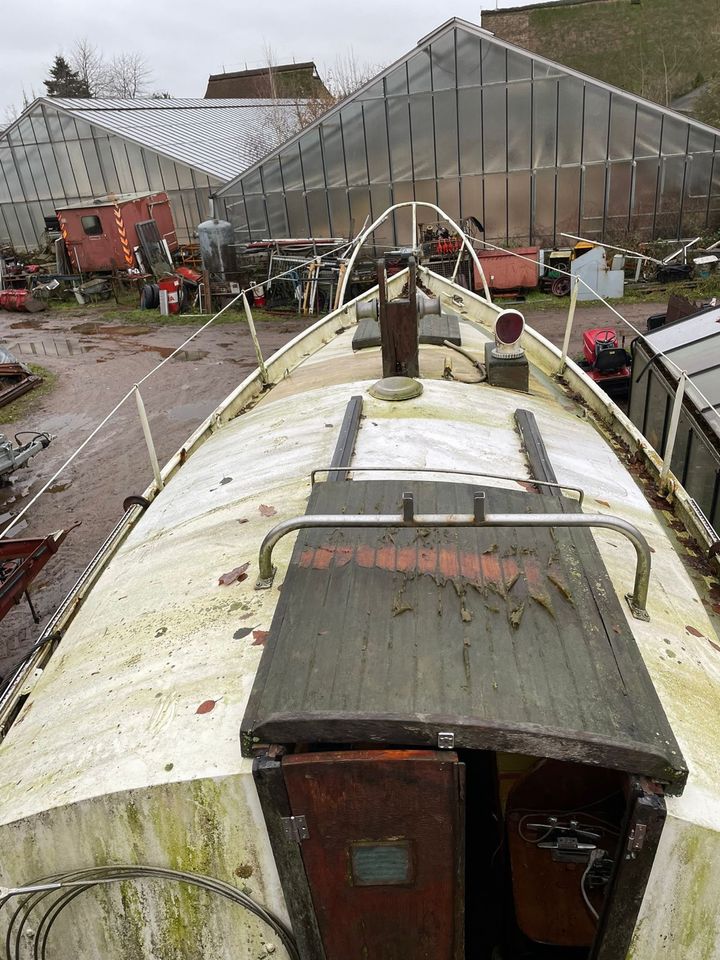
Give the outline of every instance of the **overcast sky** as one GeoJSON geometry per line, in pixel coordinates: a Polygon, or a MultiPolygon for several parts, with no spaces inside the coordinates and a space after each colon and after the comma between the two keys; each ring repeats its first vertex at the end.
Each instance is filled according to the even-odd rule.
{"type": "MultiPolygon", "coordinates": [[[[358,62],[386,65],[410,50],[420,38],[450,17],[457,16],[478,23],[481,9],[495,9],[496,0],[457,0],[453,6],[431,0],[366,0],[362,4],[330,2],[326,0],[255,2],[248,0],[206,0],[199,4],[161,0],[48,0],[26,3],[0,0],[2,8],[0,31],[0,129],[9,108],[22,104],[23,90],[28,97],[45,94],[43,80],[56,53],[69,54],[77,38],[87,37],[109,56],[125,51],[138,51],[148,59],[154,72],[152,90],[166,90],[177,97],[203,97],[208,74],[265,65],[264,51],[269,43],[278,62],[315,60],[320,69],[352,46],[358,62]]],[[[497,0],[500,9],[521,5],[527,0],[497,0]]]]}

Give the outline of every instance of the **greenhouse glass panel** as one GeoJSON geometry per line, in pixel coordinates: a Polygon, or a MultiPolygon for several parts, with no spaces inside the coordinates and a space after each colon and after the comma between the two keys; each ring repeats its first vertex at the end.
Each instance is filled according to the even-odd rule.
{"type": "Polygon", "coordinates": [[[634,182],[632,214],[654,214],[655,209],[658,183],[659,163],[657,159],[645,159],[636,161],[634,182]]]}
{"type": "Polygon", "coordinates": [[[177,169],[175,164],[171,161],[163,157],[159,157],[162,174],[162,177],[166,191],[173,190],[179,190],[179,185],[177,177],[177,169]]]}
{"type": "Polygon", "coordinates": [[[40,148],[37,146],[27,150],[31,176],[38,199],[48,201],[52,195],[42,160],[42,156],[40,152],[40,148]]]}
{"type": "Polygon", "coordinates": [[[580,163],[582,147],[583,113],[583,86],[582,82],[573,77],[562,77],[559,81],[558,114],[558,164],[563,165],[580,163]]]}
{"type": "Polygon", "coordinates": [[[435,147],[432,96],[428,94],[410,96],[410,117],[412,136],[413,177],[418,179],[436,176],[434,151],[435,147]]]}
{"type": "Polygon", "coordinates": [[[55,111],[49,108],[46,108],[45,113],[48,130],[51,141],[60,141],[64,139],[62,127],[59,114],[55,111]]]}
{"type": "Polygon", "coordinates": [[[388,130],[390,154],[391,172],[393,181],[412,180],[412,160],[410,146],[410,127],[408,98],[397,97],[388,100],[388,130]]]}
{"type": "Polygon", "coordinates": [[[518,82],[513,84],[508,84],[507,93],[508,126],[507,135],[507,161],[509,170],[529,170],[531,166],[532,95],[531,83],[518,82]]]}
{"type": "Polygon", "coordinates": [[[339,115],[335,114],[322,122],[321,126],[326,180],[328,187],[339,186],[346,186],[347,182],[343,147],[342,134],[339,115]]]}
{"type": "Polygon", "coordinates": [[[427,92],[431,91],[431,65],[429,48],[413,56],[407,61],[408,77],[408,92],[411,94],[427,92]]]}
{"type": "Polygon", "coordinates": [[[482,40],[482,61],[481,66],[482,84],[505,83],[507,79],[506,49],[503,47],[491,42],[482,40]]]}
{"type": "Polygon", "coordinates": [[[542,62],[536,59],[533,59],[533,79],[544,79],[558,77],[563,75],[563,71],[558,67],[552,64],[542,62]]]}
{"type": "Polygon", "coordinates": [[[347,190],[330,188],[327,192],[331,223],[331,231],[333,236],[350,237],[350,217],[347,190]]]}
{"type": "MultiPolygon", "coordinates": [[[[110,146],[109,139],[105,138],[95,140],[103,176],[107,192],[120,192],[120,187],[110,146]]],[[[58,157],[62,145],[58,144],[55,146],[56,157],[58,157]]]]}
{"type": "Polygon", "coordinates": [[[627,221],[630,211],[630,203],[633,175],[633,165],[629,162],[611,164],[608,169],[608,193],[607,216],[613,218],[622,218],[627,221]]]}
{"type": "Polygon", "coordinates": [[[286,148],[281,154],[280,159],[284,186],[286,191],[304,190],[304,185],[299,150],[297,143],[286,148]]]}
{"type": "MultiPolygon", "coordinates": [[[[415,243],[418,238],[412,239],[412,216],[409,208],[404,208],[395,212],[393,216],[394,226],[395,244],[404,245],[415,243]]],[[[414,193],[412,181],[406,181],[395,184],[393,188],[393,197],[394,203],[401,203],[414,200],[414,193]]]]}
{"type": "Polygon", "coordinates": [[[557,162],[556,152],[557,146],[557,99],[558,93],[557,80],[539,80],[534,82],[533,87],[532,164],[533,168],[548,167],[555,167],[557,162]]]}
{"type": "Polygon", "coordinates": [[[375,99],[383,99],[385,94],[384,91],[383,80],[381,79],[370,85],[370,86],[358,93],[358,98],[363,101],[375,99]]]}
{"type": "Polygon", "coordinates": [[[385,77],[385,87],[387,96],[402,95],[407,95],[408,91],[407,70],[407,65],[404,63],[385,77]]]}
{"type": "Polygon", "coordinates": [[[458,126],[460,153],[460,170],[462,174],[481,174],[483,169],[482,138],[482,93],[480,88],[458,89],[458,126]]]}
{"type": "Polygon", "coordinates": [[[242,183],[243,192],[246,197],[250,195],[263,195],[264,191],[263,184],[259,170],[256,169],[243,178],[242,183]]]}
{"type": "Polygon", "coordinates": [[[99,196],[107,194],[108,191],[103,178],[97,152],[96,146],[94,141],[84,140],[80,144],[91,187],[91,192],[93,196],[99,196]]]}
{"type": "MultiPolygon", "coordinates": [[[[164,190],[164,184],[158,155],[151,151],[147,150],[143,150],[143,160],[146,171],[153,190],[164,190]]],[[[84,149],[87,155],[90,148],[88,144],[84,144],[84,149]]],[[[93,175],[91,171],[91,181],[93,175]]],[[[97,140],[95,145],[97,146],[97,140]]]]}
{"type": "Polygon", "coordinates": [[[438,181],[438,206],[448,214],[452,219],[458,221],[461,215],[460,210],[460,204],[459,181],[456,179],[442,179],[438,181]]]}
{"type": "Polygon", "coordinates": [[[362,111],[362,105],[358,102],[350,102],[341,112],[341,116],[345,155],[346,170],[349,184],[368,184],[368,172],[365,141],[362,111]]]}
{"type": "Polygon", "coordinates": [[[457,96],[455,90],[441,92],[434,95],[433,101],[437,174],[438,178],[458,176],[458,141],[457,96]]]}
{"type": "Polygon", "coordinates": [[[433,43],[431,47],[432,75],[432,90],[443,90],[454,89],[456,85],[455,56],[455,31],[450,31],[433,43]]]}
{"type": "Polygon", "coordinates": [[[459,87],[472,86],[479,86],[481,82],[481,39],[463,30],[458,30],[456,39],[457,49],[457,82],[459,87]]]}
{"type": "Polygon", "coordinates": [[[93,131],[91,125],[85,121],[76,117],[75,122],[78,137],[81,139],[91,139],[93,135],[93,131]]]}
{"type": "Polygon", "coordinates": [[[307,192],[307,204],[310,223],[311,235],[315,237],[330,237],[330,226],[327,199],[325,189],[321,190],[312,190],[307,192]]]}
{"type": "Polygon", "coordinates": [[[287,212],[286,211],[284,197],[280,194],[268,194],[266,197],[266,203],[270,232],[272,237],[284,237],[288,236],[287,212]]]}
{"type": "MultiPolygon", "coordinates": [[[[149,192],[151,188],[143,161],[143,154],[141,148],[129,142],[125,144],[131,171],[134,187],[137,192],[149,192]]],[[[77,145],[78,151],[82,156],[85,152],[79,148],[88,145],[88,141],[80,141],[77,145]]],[[[191,181],[180,185],[187,187],[193,187],[192,180],[191,181]]]]}
{"type": "Polygon", "coordinates": [[[121,187],[122,192],[134,192],[134,184],[124,142],[118,138],[113,137],[110,142],[111,149],[121,187]]]}
{"type": "Polygon", "coordinates": [[[28,116],[20,120],[15,132],[24,146],[25,145],[34,145],[36,141],[31,120],[28,116]]]}
{"type": "Polygon", "coordinates": [[[33,113],[30,117],[33,129],[34,138],[37,143],[47,143],[50,139],[43,111],[40,110],[33,113]]]}
{"type": "Polygon", "coordinates": [[[503,244],[507,242],[507,178],[503,173],[484,177],[485,189],[484,193],[485,209],[484,214],[485,218],[483,222],[485,227],[484,238],[491,242],[503,244]]]}
{"type": "Polygon", "coordinates": [[[369,177],[371,183],[390,183],[390,167],[385,100],[366,102],[363,106],[369,177]]]}
{"type": "Polygon", "coordinates": [[[307,213],[307,208],[304,194],[298,191],[287,191],[285,196],[287,206],[290,236],[297,237],[305,237],[309,236],[310,232],[307,213]]]}
{"type": "Polygon", "coordinates": [[[462,177],[460,184],[461,196],[461,216],[466,217],[473,216],[484,224],[484,185],[482,177],[478,176],[462,177]]]}
{"type": "Polygon", "coordinates": [[[713,164],[713,154],[695,154],[687,164],[686,189],[686,197],[693,198],[707,199],[709,195],[713,164]]]}
{"type": "Polygon", "coordinates": [[[482,93],[483,105],[482,109],[483,121],[483,149],[484,169],[486,173],[505,171],[507,163],[506,146],[507,129],[506,116],[506,85],[497,85],[492,87],[484,87],[482,93]]]}
{"type": "Polygon", "coordinates": [[[558,169],[556,196],[556,228],[558,235],[562,232],[578,234],[579,226],[580,192],[580,182],[581,172],[578,168],[558,169]]]}
{"type": "Polygon", "coordinates": [[[662,115],[648,107],[638,103],[635,148],[635,157],[639,158],[650,157],[658,157],[660,150],[660,143],[662,128],[662,115]]]}
{"type": "Polygon", "coordinates": [[[63,186],[63,191],[67,199],[78,195],[78,190],[73,173],[72,164],[68,152],[66,143],[59,143],[55,145],[55,155],[59,172],[63,186]]]}
{"type": "MultiPolygon", "coordinates": [[[[175,163],[176,175],[180,189],[189,189],[194,187],[191,169],[183,164],[175,163]]],[[[128,143],[126,146],[132,170],[134,179],[134,166],[133,155],[130,149],[131,145],[128,143]]]]}
{"type": "Polygon", "coordinates": [[[319,129],[311,129],[300,138],[299,145],[302,161],[302,167],[306,191],[325,188],[323,162],[319,129]]]}
{"type": "Polygon", "coordinates": [[[609,157],[614,160],[632,159],[634,150],[636,103],[626,98],[613,93],[611,100],[610,118],[609,157]]]}
{"type": "Polygon", "coordinates": [[[556,175],[554,170],[538,170],[533,178],[533,225],[531,243],[553,243],[555,236],[555,205],[556,175]]]}
{"type": "Polygon", "coordinates": [[[348,192],[351,214],[351,231],[355,234],[359,232],[365,220],[371,213],[369,188],[350,188],[348,192]]]}
{"type": "Polygon", "coordinates": [[[272,158],[264,163],[261,169],[262,189],[266,196],[277,193],[283,193],[282,177],[280,167],[280,163],[278,158],[272,158]]]}
{"type": "Polygon", "coordinates": [[[385,185],[375,185],[370,188],[371,204],[371,214],[373,221],[392,205],[392,193],[390,187],[385,185]]]}
{"type": "Polygon", "coordinates": [[[679,209],[685,173],[685,157],[664,157],[661,166],[660,197],[658,208],[661,212],[679,209]]]}
{"type": "Polygon", "coordinates": [[[0,142],[0,203],[9,203],[13,199],[6,178],[6,167],[8,170],[14,170],[14,166],[12,160],[9,149],[5,147],[0,142]]]}
{"type": "Polygon", "coordinates": [[[711,154],[714,150],[714,144],[715,138],[711,133],[694,127],[690,127],[690,131],[688,152],[692,154],[709,152],[711,154]]]}
{"type": "Polygon", "coordinates": [[[415,187],[415,200],[430,203],[437,205],[437,181],[434,179],[427,179],[425,180],[416,180],[414,185],[415,187]]]}
{"type": "Polygon", "coordinates": [[[685,155],[687,151],[688,141],[689,125],[672,117],[665,116],[663,121],[661,153],[665,156],[685,155]]]}
{"type": "Polygon", "coordinates": [[[513,51],[507,51],[507,77],[508,81],[528,80],[532,79],[532,60],[528,57],[513,51]]]}
{"type": "Polygon", "coordinates": [[[529,242],[530,236],[531,204],[531,174],[527,173],[512,173],[508,175],[508,240],[513,245],[523,245],[529,242]]]}
{"type": "MultiPolygon", "coordinates": [[[[606,165],[588,165],[583,172],[582,185],[583,206],[582,217],[585,222],[598,220],[602,221],[605,208],[606,165]]],[[[592,224],[594,230],[598,224],[592,224]]]]}
{"type": "Polygon", "coordinates": [[[609,92],[586,83],[585,88],[582,160],[585,164],[607,159],[610,98],[609,92]]]}
{"type": "Polygon", "coordinates": [[[75,140],[79,139],[78,136],[77,129],[74,118],[61,113],[59,116],[64,138],[67,140],[75,140]]]}

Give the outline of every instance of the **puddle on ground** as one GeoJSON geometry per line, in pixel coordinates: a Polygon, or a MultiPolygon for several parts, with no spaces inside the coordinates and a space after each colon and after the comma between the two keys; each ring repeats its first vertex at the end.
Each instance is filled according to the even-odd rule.
{"type": "Polygon", "coordinates": [[[93,349],[93,345],[86,345],[64,338],[44,338],[40,340],[15,343],[9,350],[17,357],[69,357],[80,355],[93,349]]]}
{"type": "Polygon", "coordinates": [[[89,321],[88,321],[70,327],[71,332],[84,334],[95,335],[97,334],[109,336],[135,336],[144,335],[152,332],[151,326],[136,324],[125,324],[113,325],[89,321]]]}
{"type": "Polygon", "coordinates": [[[12,323],[9,325],[11,329],[41,329],[48,320],[46,319],[30,319],[12,323]]]}
{"type": "Polygon", "coordinates": [[[59,482],[47,488],[47,492],[53,494],[59,493],[64,491],[70,487],[73,481],[69,480],[64,482],[59,482]]]}

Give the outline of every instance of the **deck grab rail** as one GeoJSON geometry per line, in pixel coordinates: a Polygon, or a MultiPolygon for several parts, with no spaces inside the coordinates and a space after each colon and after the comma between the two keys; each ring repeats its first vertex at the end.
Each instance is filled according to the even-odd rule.
{"type": "Polygon", "coordinates": [[[609,529],[621,534],[633,544],[636,554],[636,568],[633,592],[625,595],[633,617],[646,622],[650,619],[646,609],[651,565],[650,547],[642,533],[632,524],[622,518],[600,514],[557,514],[545,513],[491,514],[486,512],[485,492],[477,492],[474,496],[474,512],[470,514],[416,514],[413,493],[405,492],[402,498],[402,514],[336,515],[308,514],[282,521],[273,527],[264,538],[259,551],[259,575],[254,589],[270,589],[276,570],[272,563],[273,549],[282,538],[301,529],[328,528],[334,529],[351,528],[416,528],[553,527],[586,528],[593,527],[609,529]]]}

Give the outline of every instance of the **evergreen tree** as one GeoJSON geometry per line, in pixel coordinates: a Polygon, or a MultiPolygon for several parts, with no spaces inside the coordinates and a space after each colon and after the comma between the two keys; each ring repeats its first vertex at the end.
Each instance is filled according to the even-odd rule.
{"type": "Polygon", "coordinates": [[[44,81],[48,97],[87,98],[91,96],[87,81],[82,79],[77,71],[72,70],[70,65],[63,56],[57,55],[50,69],[50,78],[44,81]]]}

